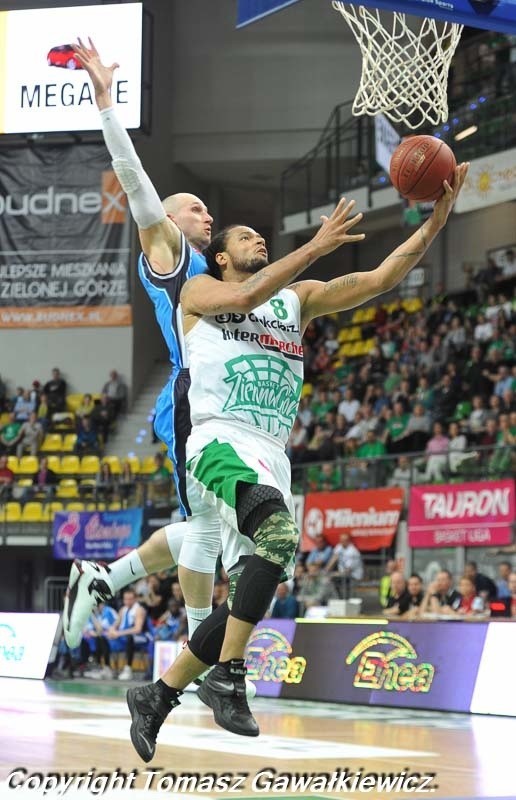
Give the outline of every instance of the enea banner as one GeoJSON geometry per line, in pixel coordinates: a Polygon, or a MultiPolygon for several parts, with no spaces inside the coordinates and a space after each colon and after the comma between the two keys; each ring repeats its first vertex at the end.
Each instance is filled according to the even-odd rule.
{"type": "Polygon", "coordinates": [[[7,677],[43,679],[45,674],[51,650],[55,637],[60,615],[56,613],[0,613],[0,676],[7,677]]]}
{"type": "Polygon", "coordinates": [[[455,205],[455,211],[459,213],[466,212],[510,201],[516,200],[516,148],[507,151],[472,160],[465,183],[455,205]]]}
{"type": "Polygon", "coordinates": [[[373,621],[369,624],[328,624],[328,622],[297,624],[291,648],[298,658],[306,662],[300,681],[282,682],[281,697],[289,698],[413,708],[439,709],[451,711],[469,711],[486,638],[488,623],[441,622],[421,623],[385,623],[373,621]]]}
{"type": "Polygon", "coordinates": [[[408,519],[409,545],[415,548],[466,546],[480,546],[505,545],[511,543],[513,523],[516,517],[515,490],[514,480],[475,482],[465,484],[447,485],[415,486],[410,489],[410,502],[408,519]]]}
{"type": "Polygon", "coordinates": [[[110,165],[105,147],[101,145],[69,145],[41,148],[5,148],[0,159],[0,328],[31,328],[130,325],[132,320],[130,301],[130,218],[126,205],[126,197],[110,165]]]}
{"type": "Polygon", "coordinates": [[[71,560],[75,558],[93,560],[115,560],[141,544],[142,509],[133,508],[129,509],[107,512],[57,512],[53,524],[53,558],[71,560]]]}
{"type": "Polygon", "coordinates": [[[301,547],[302,551],[313,550],[315,536],[322,533],[331,545],[338,544],[341,534],[348,533],[360,551],[370,551],[390,546],[396,533],[403,505],[404,490],[400,488],[387,488],[354,492],[342,491],[313,493],[306,496],[304,508],[304,519],[301,547]]]}
{"type": "Polygon", "coordinates": [[[280,619],[269,619],[259,622],[251,635],[247,645],[246,654],[247,677],[256,684],[257,693],[261,696],[280,697],[282,685],[292,683],[297,684],[301,682],[306,668],[306,658],[297,656],[292,647],[296,624],[294,620],[280,619]]]}
{"type": "Polygon", "coordinates": [[[0,12],[0,133],[37,133],[41,132],[98,130],[102,127],[95,103],[94,91],[86,73],[76,58],[72,46],[80,35],[85,43],[91,37],[106,64],[119,63],[113,79],[112,98],[124,128],[136,128],[140,126],[141,108],[142,22],[143,7],[141,3],[123,3],[0,12]]]}

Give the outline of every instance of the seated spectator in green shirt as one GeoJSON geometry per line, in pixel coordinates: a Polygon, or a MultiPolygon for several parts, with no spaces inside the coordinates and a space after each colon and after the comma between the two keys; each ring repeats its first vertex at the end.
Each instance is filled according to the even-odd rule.
{"type": "Polygon", "coordinates": [[[0,452],[8,455],[14,454],[18,442],[21,437],[21,427],[22,423],[15,420],[15,415],[12,411],[9,415],[9,421],[0,429],[0,452]]]}
{"type": "Polygon", "coordinates": [[[164,463],[164,455],[159,452],[155,454],[154,460],[156,465],[156,470],[150,474],[149,479],[152,485],[148,488],[148,500],[152,503],[161,503],[170,501],[171,479],[171,473],[164,463]]]}
{"type": "Polygon", "coordinates": [[[388,367],[388,374],[384,381],[383,386],[386,394],[390,394],[394,391],[399,387],[402,380],[402,376],[398,371],[397,365],[395,361],[390,361],[388,367]]]}
{"type": "Polygon", "coordinates": [[[386,426],[388,437],[388,450],[390,453],[403,452],[404,445],[403,440],[409,420],[409,414],[405,412],[402,404],[398,402],[394,404],[392,416],[388,420],[386,426]]]}
{"type": "Polygon", "coordinates": [[[317,394],[317,397],[312,401],[311,407],[316,421],[321,422],[323,421],[327,412],[335,410],[334,404],[332,400],[328,398],[328,393],[325,389],[320,389],[317,394]]]}
{"type": "Polygon", "coordinates": [[[340,467],[334,462],[327,462],[318,467],[313,467],[314,471],[310,477],[310,488],[314,491],[334,491],[342,488],[342,479],[340,467]]]}
{"type": "Polygon", "coordinates": [[[357,456],[361,458],[373,458],[380,457],[386,454],[386,448],[383,442],[379,441],[374,431],[367,431],[366,441],[359,446],[357,452],[357,456]]]}

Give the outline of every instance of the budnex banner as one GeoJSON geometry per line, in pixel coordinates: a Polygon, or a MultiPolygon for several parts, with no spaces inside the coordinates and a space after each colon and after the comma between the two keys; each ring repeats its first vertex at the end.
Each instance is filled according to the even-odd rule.
{"type": "Polygon", "coordinates": [[[400,488],[388,488],[355,492],[343,491],[311,493],[306,496],[304,508],[304,519],[301,549],[305,551],[313,549],[315,536],[322,533],[331,545],[338,544],[341,533],[348,533],[360,551],[370,551],[390,546],[396,533],[403,505],[404,490],[400,488]]]}
{"type": "Polygon", "coordinates": [[[130,325],[132,320],[130,301],[130,219],[126,205],[126,197],[111,167],[105,147],[100,145],[71,145],[40,148],[4,148],[0,162],[0,328],[28,328],[130,325]]]}
{"type": "Polygon", "coordinates": [[[53,524],[53,558],[71,560],[75,558],[113,561],[141,544],[142,509],[133,508],[124,510],[108,512],[57,512],[53,524]]]}
{"type": "Polygon", "coordinates": [[[411,488],[408,520],[409,546],[416,548],[463,546],[480,546],[505,545],[511,543],[513,523],[516,517],[515,486],[513,479],[504,481],[475,482],[463,484],[449,485],[415,486],[411,488]]]}

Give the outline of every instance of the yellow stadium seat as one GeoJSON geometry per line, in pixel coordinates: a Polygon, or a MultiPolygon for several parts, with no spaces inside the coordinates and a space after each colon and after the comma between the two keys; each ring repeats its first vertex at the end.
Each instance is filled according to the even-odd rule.
{"type": "Polygon", "coordinates": [[[5,425],[10,422],[10,413],[8,412],[4,412],[0,414],[0,427],[4,426],[5,425]]]}
{"type": "Polygon", "coordinates": [[[41,446],[41,450],[47,452],[60,452],[62,448],[62,438],[61,434],[57,433],[46,434],[41,446]]]}
{"type": "Polygon", "coordinates": [[[305,383],[302,388],[301,395],[303,397],[311,396],[313,393],[313,385],[310,383],[305,383]]]}
{"type": "Polygon", "coordinates": [[[39,466],[38,458],[35,456],[28,455],[20,457],[18,465],[18,474],[32,474],[37,473],[39,466]]]}
{"type": "Polygon", "coordinates": [[[122,504],[118,501],[112,501],[108,506],[108,510],[111,511],[117,511],[122,509],[122,504]]]}
{"type": "Polygon", "coordinates": [[[53,520],[56,512],[65,510],[62,502],[57,501],[52,501],[52,503],[44,504],[42,517],[44,521],[48,522],[53,520]]]}
{"type": "Polygon", "coordinates": [[[104,456],[102,459],[102,464],[106,463],[108,464],[113,475],[119,475],[122,470],[120,460],[117,455],[112,455],[110,456],[104,456]]]}
{"type": "Polygon", "coordinates": [[[73,501],[75,502],[68,503],[66,506],[66,511],[84,512],[86,509],[86,507],[84,503],[79,501],[73,501]]]}
{"type": "Polygon", "coordinates": [[[76,411],[83,402],[83,393],[77,393],[75,394],[70,394],[66,396],[66,405],[67,411],[75,414],[76,411]]]}
{"type": "Polygon", "coordinates": [[[64,499],[69,499],[76,498],[80,495],[78,495],[77,481],[74,479],[62,479],[59,483],[56,494],[56,497],[64,499]]]}
{"type": "Polygon", "coordinates": [[[154,458],[154,456],[145,456],[141,465],[140,473],[145,474],[151,474],[155,472],[157,468],[154,458]]]}
{"type": "Polygon", "coordinates": [[[16,484],[16,485],[20,487],[25,488],[29,487],[33,485],[32,478],[22,478],[24,479],[19,479],[16,484]]]}
{"type": "Polygon", "coordinates": [[[7,460],[7,464],[8,468],[12,470],[12,472],[16,474],[18,471],[19,464],[17,456],[11,455],[9,455],[7,460]]]}
{"type": "Polygon", "coordinates": [[[69,433],[64,435],[62,445],[62,452],[73,452],[76,444],[77,438],[77,434],[73,433],[69,433]]]}
{"type": "Polygon", "coordinates": [[[134,476],[135,475],[139,474],[141,470],[141,466],[139,458],[136,456],[131,456],[124,459],[124,463],[129,463],[132,472],[134,476]]]}
{"type": "Polygon", "coordinates": [[[0,506],[0,522],[19,522],[21,518],[21,508],[20,503],[16,502],[7,502],[4,506],[0,506]]]}
{"type": "Polygon", "coordinates": [[[94,455],[86,455],[82,457],[79,471],[83,475],[87,474],[88,475],[96,474],[100,469],[100,460],[98,456],[94,455]]]}
{"type": "Polygon", "coordinates": [[[48,468],[57,474],[61,473],[61,464],[59,456],[50,454],[47,458],[48,460],[48,468]]]}
{"type": "Polygon", "coordinates": [[[66,455],[61,458],[61,473],[66,474],[77,474],[80,470],[80,461],[78,456],[74,455],[66,455]]]}
{"type": "Polygon", "coordinates": [[[21,516],[21,521],[25,523],[38,523],[43,521],[43,508],[41,502],[27,502],[23,508],[21,516]]]}
{"type": "Polygon", "coordinates": [[[97,511],[105,511],[106,509],[106,505],[103,501],[99,503],[87,503],[86,506],[86,511],[94,512],[97,511]]]}
{"type": "Polygon", "coordinates": [[[171,472],[169,473],[173,473],[174,469],[173,463],[172,462],[170,458],[166,457],[163,463],[166,468],[171,472]]]}

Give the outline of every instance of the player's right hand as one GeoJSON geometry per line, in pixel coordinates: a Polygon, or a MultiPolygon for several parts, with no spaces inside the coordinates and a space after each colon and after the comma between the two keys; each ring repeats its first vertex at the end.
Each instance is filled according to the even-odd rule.
{"type": "Polygon", "coordinates": [[[320,228],[313,238],[312,243],[317,246],[319,257],[333,251],[343,244],[361,241],[365,238],[365,234],[349,234],[348,231],[364,218],[362,213],[357,214],[349,219],[349,215],[355,206],[355,201],[346,202],[346,198],[341,198],[335,209],[330,217],[321,216],[322,224],[320,228]]]}
{"type": "Polygon", "coordinates": [[[92,81],[96,96],[105,94],[109,94],[112,84],[114,71],[120,66],[115,62],[109,67],[105,66],[101,61],[99,54],[91,38],[88,36],[89,48],[78,37],[78,42],[72,45],[78,61],[87,72],[92,81]]]}

